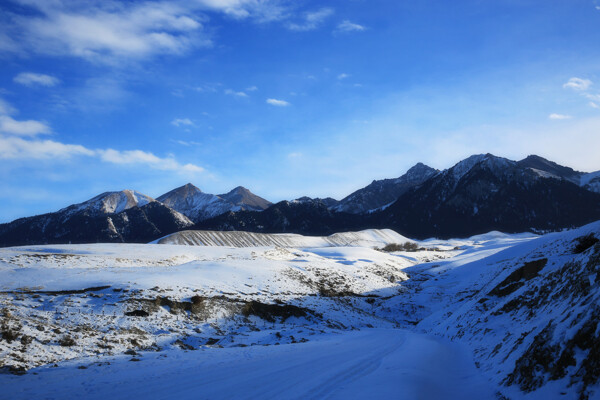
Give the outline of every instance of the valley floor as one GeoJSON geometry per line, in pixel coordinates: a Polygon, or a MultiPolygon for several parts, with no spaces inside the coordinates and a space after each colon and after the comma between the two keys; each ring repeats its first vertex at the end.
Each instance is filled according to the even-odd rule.
{"type": "Polygon", "coordinates": [[[96,399],[166,399],[170,398],[187,399],[356,399],[379,398],[422,399],[495,399],[496,395],[491,385],[475,367],[468,351],[460,345],[440,338],[398,329],[364,329],[366,330],[323,335],[312,342],[274,346],[252,346],[240,348],[206,348],[194,351],[145,352],[137,356],[138,362],[130,361],[132,356],[102,357],[90,357],[63,364],[56,368],[40,367],[23,376],[1,376],[2,397],[9,399],[60,399],[73,398],[96,399]]]}

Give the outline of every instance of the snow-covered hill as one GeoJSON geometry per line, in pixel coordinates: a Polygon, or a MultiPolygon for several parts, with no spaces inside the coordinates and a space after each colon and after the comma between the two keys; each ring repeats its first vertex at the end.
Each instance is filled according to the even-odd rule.
{"type": "Polygon", "coordinates": [[[520,398],[525,393],[531,393],[530,398],[560,398],[568,398],[591,399],[599,397],[600,369],[600,267],[600,221],[575,230],[550,234],[506,248],[504,239],[500,236],[478,249],[471,249],[452,259],[419,264],[405,269],[411,278],[405,285],[407,291],[384,304],[394,316],[404,313],[413,318],[419,330],[444,336],[468,345],[478,366],[500,389],[507,398],[520,398]]]}
{"type": "Polygon", "coordinates": [[[159,244],[167,244],[209,246],[250,247],[272,246],[297,248],[312,247],[346,246],[361,247],[383,247],[388,244],[395,243],[404,243],[410,240],[390,229],[378,230],[373,229],[356,232],[337,233],[326,237],[308,236],[293,234],[266,234],[238,231],[182,231],[167,236],[156,241],[159,244]]]}
{"type": "Polygon", "coordinates": [[[256,237],[246,233],[220,240],[218,234],[205,231],[203,239],[219,245],[201,245],[192,234],[189,245],[157,244],[110,244],[31,246],[0,249],[0,365],[7,372],[19,373],[34,367],[24,376],[0,374],[1,393],[12,399],[81,397],[101,398],[137,395],[197,398],[201,392],[212,398],[306,398],[367,396],[386,398],[402,393],[408,399],[428,398],[595,399],[600,395],[600,285],[600,221],[575,230],[545,235],[490,233],[465,239],[410,241],[390,231],[368,231],[323,238],[304,238],[294,235],[256,237]],[[410,242],[400,251],[388,253],[365,247],[384,239],[410,242]]]}

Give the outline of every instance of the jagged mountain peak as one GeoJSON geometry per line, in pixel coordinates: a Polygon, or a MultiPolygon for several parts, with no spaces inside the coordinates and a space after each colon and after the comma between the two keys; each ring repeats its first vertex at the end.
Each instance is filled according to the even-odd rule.
{"type": "Polygon", "coordinates": [[[196,193],[203,193],[201,189],[191,183],[186,183],[188,184],[183,185],[172,190],[163,195],[156,199],[158,200],[162,197],[167,195],[170,193],[177,193],[180,195],[188,195],[186,196],[192,195],[196,193]]]}
{"type": "Polygon", "coordinates": [[[516,162],[505,158],[496,156],[490,153],[480,154],[473,155],[461,161],[460,161],[448,170],[456,180],[460,180],[470,171],[477,166],[486,168],[495,171],[507,169],[516,165],[516,162]]]}
{"type": "Polygon", "coordinates": [[[436,170],[421,162],[419,162],[407,170],[406,174],[421,173],[419,172],[434,170],[436,170]]]}
{"type": "Polygon", "coordinates": [[[400,177],[396,179],[396,182],[414,182],[421,183],[425,180],[433,175],[439,171],[421,162],[419,162],[408,169],[406,173],[400,177]]]}
{"type": "Polygon", "coordinates": [[[82,211],[87,211],[93,214],[108,214],[119,213],[128,209],[136,206],[140,207],[156,200],[137,191],[128,189],[119,191],[105,192],[98,195],[87,201],[77,204],[72,205],[58,211],[72,213],[82,211]]]}
{"type": "Polygon", "coordinates": [[[251,193],[250,190],[242,186],[237,186],[229,192],[229,194],[240,193],[251,193]]]}
{"type": "Polygon", "coordinates": [[[245,209],[261,211],[271,205],[270,202],[254,194],[249,190],[242,186],[237,186],[228,193],[217,195],[203,192],[193,184],[188,183],[158,197],[157,200],[179,212],[196,222],[222,214],[229,211],[237,211],[245,209]]]}
{"type": "Polygon", "coordinates": [[[242,186],[238,186],[229,192],[225,194],[217,195],[221,198],[227,201],[233,205],[239,207],[243,209],[260,211],[265,209],[273,204],[265,199],[252,193],[250,190],[242,186]]]}

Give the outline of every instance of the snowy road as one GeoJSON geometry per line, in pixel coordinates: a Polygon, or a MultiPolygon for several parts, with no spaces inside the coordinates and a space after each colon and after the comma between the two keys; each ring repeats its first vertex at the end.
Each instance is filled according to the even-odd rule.
{"type": "Polygon", "coordinates": [[[13,399],[60,399],[75,398],[98,399],[168,399],[312,399],[386,398],[403,399],[495,399],[494,391],[473,365],[469,351],[457,344],[438,338],[402,330],[384,329],[372,329],[356,332],[347,332],[322,336],[317,341],[277,346],[259,346],[191,351],[171,350],[159,353],[145,353],[139,362],[130,362],[130,355],[101,360],[112,365],[98,365],[97,360],[90,358],[71,363],[67,362],[56,368],[45,367],[32,370],[24,376],[0,375],[1,397],[13,399]]]}

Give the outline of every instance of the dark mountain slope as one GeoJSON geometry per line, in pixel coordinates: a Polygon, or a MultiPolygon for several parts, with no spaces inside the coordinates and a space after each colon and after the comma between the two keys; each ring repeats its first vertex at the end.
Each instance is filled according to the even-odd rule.
{"type": "Polygon", "coordinates": [[[405,174],[398,178],[392,179],[375,180],[367,186],[354,192],[343,199],[339,203],[333,207],[333,210],[352,213],[362,213],[382,207],[391,203],[398,199],[403,193],[412,188],[421,184],[439,171],[420,163],[418,163],[407,171],[405,174]]]}
{"type": "Polygon", "coordinates": [[[338,232],[355,230],[368,224],[363,216],[345,213],[339,213],[331,211],[324,202],[316,200],[314,201],[296,201],[292,202],[284,201],[276,204],[261,212],[250,211],[230,212],[205,221],[201,221],[190,229],[231,230],[238,230],[267,233],[297,233],[307,235],[328,235],[338,232]]]}
{"type": "Polygon", "coordinates": [[[383,225],[411,237],[423,238],[433,236],[444,238],[467,236],[493,230],[516,232],[531,230],[554,230],[582,225],[600,218],[600,196],[563,179],[544,178],[528,168],[523,168],[519,163],[487,154],[472,157],[435,176],[420,186],[402,195],[393,205],[375,216],[377,225],[383,225]]]}

